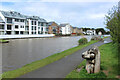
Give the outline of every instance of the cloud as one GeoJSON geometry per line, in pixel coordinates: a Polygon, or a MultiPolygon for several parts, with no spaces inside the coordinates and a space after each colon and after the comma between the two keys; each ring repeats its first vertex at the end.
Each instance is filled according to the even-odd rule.
{"type": "Polygon", "coordinates": [[[83,26],[94,27],[102,27],[100,26],[104,27],[105,26],[104,23],[104,17],[106,13],[107,15],[107,11],[111,8],[112,8],[113,5],[117,4],[117,2],[73,2],[75,3],[69,2],[39,2],[33,1],[35,2],[8,2],[8,3],[6,2],[2,3],[2,10],[11,10],[19,12],[26,15],[32,15],[30,16],[34,15],[39,16],[42,18],[46,19],[48,21],[55,21],[60,24],[60,23],[64,23],[66,22],[72,24],[73,26],[77,26],[79,27],[83,26]]]}
{"type": "Polygon", "coordinates": [[[105,17],[105,13],[102,13],[98,14],[92,14],[88,16],[92,19],[104,18],[105,17]]]}

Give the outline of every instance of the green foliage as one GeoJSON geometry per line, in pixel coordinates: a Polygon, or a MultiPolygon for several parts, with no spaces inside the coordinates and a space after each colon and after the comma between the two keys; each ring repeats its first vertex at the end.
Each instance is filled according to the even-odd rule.
{"type": "Polygon", "coordinates": [[[119,13],[118,8],[119,7],[115,6],[108,12],[108,15],[106,15],[106,23],[107,27],[105,28],[108,28],[110,30],[110,34],[112,37],[113,42],[116,43],[120,43],[120,11],[119,13]]]}
{"type": "Polygon", "coordinates": [[[69,75],[68,74],[66,78],[106,78],[106,76],[102,71],[98,73],[92,74],[88,74],[85,68],[83,68],[83,70],[82,68],[80,72],[78,72],[75,70],[71,73],[69,75]]]}
{"type": "Polygon", "coordinates": [[[0,42],[3,43],[10,42],[7,40],[0,39],[0,42]]]}
{"type": "Polygon", "coordinates": [[[85,44],[89,41],[85,38],[82,38],[78,41],[79,45],[85,44]]]}
{"type": "MultiPolygon", "coordinates": [[[[117,75],[120,75],[118,63],[118,54],[116,54],[118,50],[117,49],[117,44],[112,45],[114,44],[111,43],[107,43],[109,44],[105,44],[99,47],[100,52],[101,56],[101,62],[100,67],[101,65],[101,71],[99,73],[93,74],[88,74],[85,69],[86,68],[81,69],[80,73],[79,71],[78,73],[76,69],[69,73],[66,77],[67,79],[64,80],[71,80],[71,78],[77,80],[75,79],[80,80],[87,80],[91,78],[95,78],[90,80],[94,80],[94,79],[96,80],[96,78],[101,80],[101,78],[106,78],[104,79],[106,80],[106,79],[109,80],[109,78],[116,78],[117,75]],[[107,71],[108,73],[109,74],[103,73],[103,71],[107,71]]],[[[86,65],[85,59],[81,64],[77,66],[77,68],[81,68],[81,67],[86,65]]],[[[116,79],[114,80],[119,80],[117,79],[116,79]]]]}
{"type": "Polygon", "coordinates": [[[94,37],[94,36],[90,39],[93,40],[103,41],[103,38],[99,37],[94,37]]]}
{"type": "Polygon", "coordinates": [[[99,48],[101,55],[101,70],[105,70],[108,71],[108,78],[115,78],[116,75],[120,75],[118,63],[118,56],[117,52],[118,54],[117,50],[118,52],[117,44],[107,43],[109,44],[105,44],[99,47],[99,48]]]}

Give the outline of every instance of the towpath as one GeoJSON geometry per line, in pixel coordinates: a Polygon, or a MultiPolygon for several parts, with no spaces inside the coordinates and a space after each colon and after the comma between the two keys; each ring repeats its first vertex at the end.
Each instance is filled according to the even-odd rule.
{"type": "MultiPolygon", "coordinates": [[[[110,38],[106,38],[105,41],[105,43],[103,42],[98,42],[88,46],[84,48],[83,49],[76,52],[71,55],[70,55],[59,60],[45,66],[34,71],[28,73],[20,77],[21,78],[55,78],[53,79],[57,78],[65,78],[67,74],[68,74],[73,70],[77,67],[76,66],[80,64],[83,60],[82,56],[81,58],[82,53],[91,48],[93,45],[100,46],[104,44],[107,42],[110,42],[111,41],[110,38]]],[[[57,80],[59,79],[55,79],[57,80]]]]}

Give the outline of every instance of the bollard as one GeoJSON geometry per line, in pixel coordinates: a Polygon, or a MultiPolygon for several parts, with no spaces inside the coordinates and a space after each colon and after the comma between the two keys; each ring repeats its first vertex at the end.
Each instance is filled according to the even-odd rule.
{"type": "Polygon", "coordinates": [[[86,58],[86,69],[88,73],[98,73],[100,70],[100,54],[99,50],[97,46],[94,46],[87,51],[83,53],[82,52],[82,56],[85,60],[86,58]]]}

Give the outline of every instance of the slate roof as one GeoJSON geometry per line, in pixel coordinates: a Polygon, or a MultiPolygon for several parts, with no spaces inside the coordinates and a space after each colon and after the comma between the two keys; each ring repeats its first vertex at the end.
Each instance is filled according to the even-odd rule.
{"type": "Polygon", "coordinates": [[[48,25],[48,26],[52,25],[53,22],[49,22],[48,25]]]}
{"type": "Polygon", "coordinates": [[[0,11],[3,15],[4,17],[15,18],[22,19],[26,19],[26,16],[14,11],[0,11]]]}
{"type": "Polygon", "coordinates": [[[73,27],[71,28],[76,29],[78,27],[73,27]]]}
{"type": "Polygon", "coordinates": [[[5,17],[13,18],[22,19],[32,19],[37,20],[41,22],[46,22],[46,20],[37,16],[27,16],[22,14],[18,12],[12,11],[0,11],[3,15],[5,17]]]}
{"type": "Polygon", "coordinates": [[[69,24],[60,24],[59,26],[62,27],[64,27],[69,24]]]}
{"type": "Polygon", "coordinates": [[[27,19],[39,20],[37,21],[41,22],[48,22],[46,20],[37,16],[26,16],[27,19]]]}

